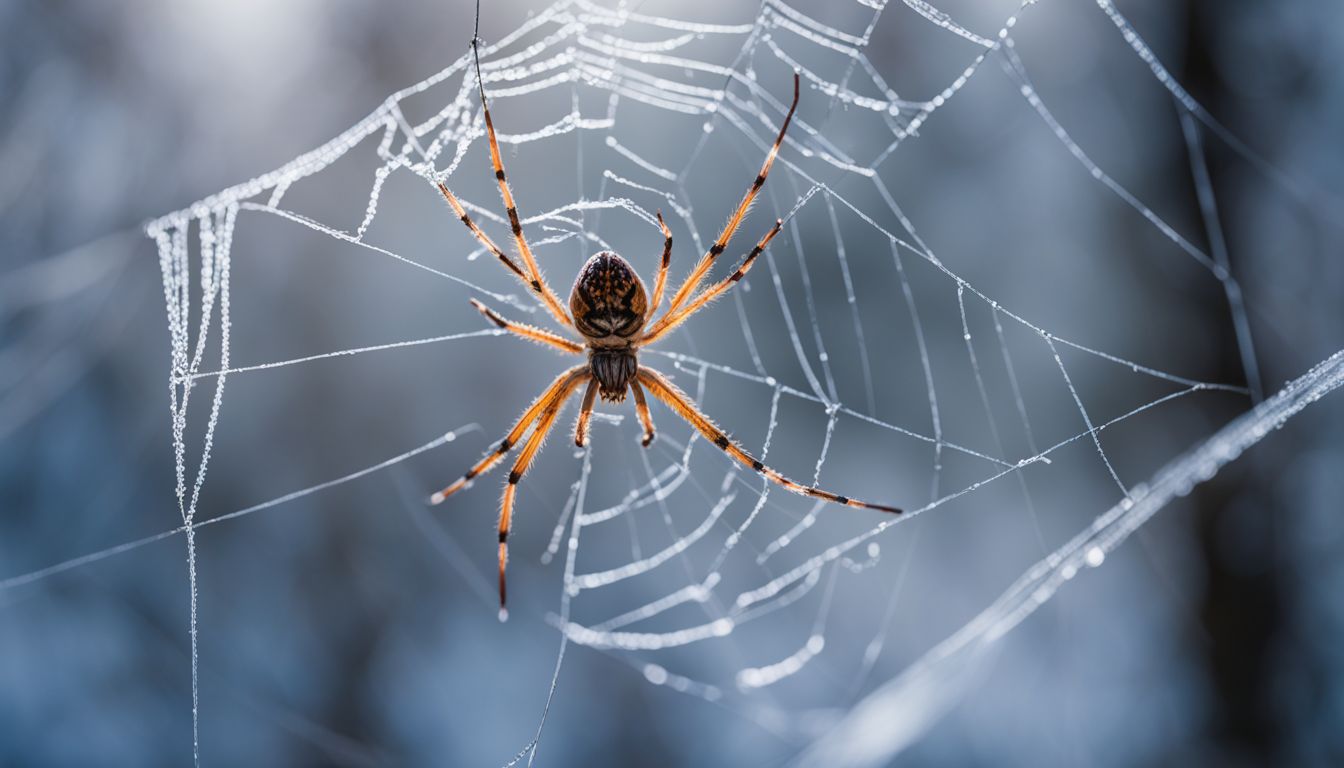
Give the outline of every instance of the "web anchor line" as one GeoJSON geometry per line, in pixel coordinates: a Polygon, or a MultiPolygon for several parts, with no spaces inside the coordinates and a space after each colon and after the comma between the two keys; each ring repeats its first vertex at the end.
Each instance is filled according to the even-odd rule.
{"type": "Polygon", "coordinates": [[[975,665],[995,643],[1043,605],[1080,572],[1099,567],[1113,551],[1176,498],[1188,494],[1298,414],[1344,384],[1344,353],[1343,349],[1328,358],[1154,474],[1147,483],[1136,486],[1129,495],[1095,519],[1086,529],[1031,567],[979,615],[853,707],[840,723],[808,748],[799,761],[799,766],[876,766],[885,764],[945,715],[966,681],[965,670],[975,665]],[[907,717],[917,712],[915,720],[898,729],[871,729],[870,724],[898,712],[907,717]]]}

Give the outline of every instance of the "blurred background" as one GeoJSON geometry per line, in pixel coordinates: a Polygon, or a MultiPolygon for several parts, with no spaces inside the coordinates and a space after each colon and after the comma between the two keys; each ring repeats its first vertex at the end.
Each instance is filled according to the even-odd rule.
{"type": "MultiPolygon", "coordinates": [[[[0,4],[0,584],[0,765],[184,765],[193,758],[188,574],[181,534],[37,579],[25,574],[179,527],[168,394],[170,352],[158,255],[143,222],[282,165],[362,119],[389,95],[450,65],[468,45],[475,4],[462,0],[395,3],[138,1],[0,4]]],[[[562,422],[521,491],[510,571],[511,620],[497,622],[492,584],[498,473],[440,508],[422,500],[463,471],[564,364],[554,353],[513,339],[484,336],[230,375],[196,519],[214,518],[371,466],[454,430],[457,439],[378,473],[197,532],[200,742],[205,765],[501,765],[534,738],[556,664],[563,557],[540,563],[582,469],[562,422]]],[[[1344,761],[1344,399],[1326,398],[1160,516],[1014,631],[950,712],[895,765],[1337,765],[1344,761]]],[[[664,348],[845,405],[831,435],[822,404],[773,392],[759,381],[648,355],[742,441],[790,474],[862,498],[919,508],[991,475],[993,464],[861,420],[853,412],[992,457],[1025,458],[1086,428],[1044,341],[969,293],[912,251],[900,253],[856,212],[825,193],[812,197],[736,295],[692,320],[664,348]]],[[[1122,497],[1088,438],[880,534],[870,562],[828,567],[816,588],[729,636],[663,652],[566,649],[537,759],[541,765],[779,765],[838,715],[971,619],[1024,571],[1122,497]],[[736,673],[788,657],[818,633],[826,647],[796,675],[764,689],[739,689],[736,673]],[[650,678],[648,663],[716,688],[717,700],[650,678]]],[[[1026,100],[997,53],[878,166],[878,177],[914,228],[908,232],[873,183],[801,154],[828,145],[866,167],[894,140],[881,117],[805,86],[796,136],[732,251],[735,255],[820,179],[885,229],[926,248],[977,291],[1057,336],[1181,378],[1245,386],[1249,380],[1223,284],[1083,167],[1026,100]]],[[[1119,0],[1122,11],[1191,94],[1254,153],[1250,158],[1206,130],[1201,146],[1266,393],[1344,346],[1344,7],[1326,0],[1119,0]]],[[[476,285],[479,291],[264,212],[240,212],[232,253],[232,366],[244,366],[483,328],[467,298],[518,292],[419,178],[403,169],[390,175],[365,241],[476,285]]],[[[649,211],[674,205],[645,187],[669,187],[616,152],[607,138],[682,176],[674,270],[686,269],[752,178],[788,88],[781,50],[822,76],[878,98],[863,67],[775,24],[747,60],[741,35],[703,35],[683,55],[755,73],[760,90],[731,86],[742,104],[764,104],[764,119],[665,113],[581,83],[495,99],[502,134],[537,132],[573,111],[613,125],[505,145],[506,164],[524,214],[619,196],[649,211]]],[[[1095,4],[1052,0],[1023,9],[1013,46],[1043,103],[1094,162],[1196,247],[1212,254],[1175,102],[1095,4]]],[[[573,620],[592,625],[699,580],[755,504],[760,486],[702,443],[689,452],[687,479],[664,499],[583,534],[578,573],[615,568],[685,539],[731,487],[737,496],[703,540],[638,582],[575,597],[573,620]]],[[[949,86],[981,50],[902,5],[796,3],[801,12],[860,37],[872,69],[916,108],[949,86]]],[[[1253,405],[1247,394],[1204,390],[1150,408],[1100,433],[1114,475],[1128,488],[1253,405]]],[[[775,491],[723,566],[723,601],[878,523],[872,515],[823,508],[780,555],[762,556],[813,507],[775,491]]],[[[595,425],[585,510],[610,506],[682,458],[691,431],[659,407],[660,441],[645,454],[628,404],[595,425]]],[[[285,196],[283,207],[348,233],[362,220],[378,162],[375,137],[285,196]]],[[[1061,345],[1061,360],[1093,424],[1110,421],[1182,387],[1061,345]]],[[[572,214],[652,279],[660,238],[647,223],[619,209],[572,214]]],[[[737,26],[788,15],[751,2],[644,1],[637,13],[737,26]]],[[[481,141],[471,142],[449,180],[463,197],[500,212],[481,141]]],[[[985,37],[1019,9],[1014,1],[947,0],[938,9],[985,37]]],[[[558,291],[598,243],[574,236],[538,250],[558,291]]],[[[488,2],[480,32],[492,44],[545,9],[540,2],[488,2]]],[[[187,426],[189,485],[197,463],[214,381],[196,388],[187,426]]],[[[406,105],[411,123],[428,118],[457,96],[462,76],[406,105]]],[[[713,603],[660,617],[655,632],[704,623],[713,603]]],[[[723,76],[674,67],[679,80],[718,89],[723,76]]],[[[489,299],[509,316],[544,323],[541,314],[489,299]]],[[[217,370],[219,348],[208,346],[202,370],[217,370]]]]}

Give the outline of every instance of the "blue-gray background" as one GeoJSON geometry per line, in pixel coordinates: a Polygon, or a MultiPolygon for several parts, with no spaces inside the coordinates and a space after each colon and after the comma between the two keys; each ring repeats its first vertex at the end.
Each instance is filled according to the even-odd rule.
{"type": "MultiPolygon", "coordinates": [[[[168,347],[157,258],[139,223],[287,161],[361,118],[390,92],[428,76],[460,54],[473,20],[469,2],[139,2],[4,3],[0,24],[0,580],[177,526],[167,394],[168,347]]],[[[201,748],[206,765],[502,764],[532,736],[546,694],[559,637],[544,619],[556,606],[560,571],[536,563],[577,467],[558,436],[524,492],[513,569],[515,619],[502,625],[472,585],[493,568],[493,485],[426,515],[422,495],[458,473],[560,365],[551,352],[489,338],[231,378],[201,514],[208,518],[361,468],[468,422],[483,428],[400,469],[200,533],[201,748]]],[[[1338,764],[1344,760],[1344,440],[1344,408],[1337,395],[1314,408],[1162,516],[1006,639],[991,669],[900,764],[1338,764]]],[[[1062,336],[1183,377],[1241,384],[1244,376],[1222,287],[1075,163],[992,60],[881,171],[928,246],[977,288],[1062,336]]],[[[1037,518],[1028,518],[1018,486],[973,493],[885,536],[880,566],[836,588],[826,655],[760,710],[726,709],[650,684],[624,661],[571,646],[543,742],[541,764],[776,764],[796,751],[799,735],[769,719],[855,701],[829,674],[852,675],[871,634],[849,629],[849,617],[882,614],[897,574],[905,573],[882,653],[861,691],[889,677],[973,616],[1028,565],[1116,500],[1117,490],[1086,440],[1030,473],[1037,518]]],[[[1343,339],[1344,10],[1328,0],[1123,2],[1121,6],[1193,95],[1292,182],[1292,190],[1206,134],[1210,170],[1267,389],[1338,349],[1343,339]]],[[[184,765],[192,756],[186,574],[180,536],[0,593],[0,765],[184,765]]],[[[246,364],[480,327],[460,287],[425,280],[321,237],[253,218],[235,246],[235,364],[246,364]]],[[[1048,0],[1026,10],[1014,36],[1043,100],[1100,164],[1197,245],[1207,243],[1173,103],[1093,3],[1048,0]]],[[[931,429],[918,355],[893,310],[899,291],[887,243],[843,218],[875,379],[874,415],[925,433],[931,429]]],[[[954,286],[915,266],[910,277],[924,315],[948,439],[993,452],[961,336],[954,286]]],[[[881,14],[866,54],[906,98],[931,98],[976,52],[895,2],[881,14]]],[[[1109,456],[1128,485],[1250,405],[1245,397],[1204,393],[1104,432],[1109,456]]],[[[428,191],[407,178],[384,199],[382,243],[498,291],[510,289],[494,263],[461,259],[472,246],[428,191]]],[[[919,507],[929,495],[930,458],[879,436],[847,436],[843,424],[825,478],[835,487],[919,507]]],[[[869,412],[849,327],[824,208],[805,211],[803,245],[843,401],[869,412]]],[[[538,142],[508,156],[521,204],[549,208],[574,198],[574,143],[538,142]]],[[[1012,341],[1034,423],[1044,436],[1076,434],[1078,414],[1037,339],[1012,341]]],[[[699,226],[714,228],[758,151],[740,137],[723,139],[691,177],[699,226]]],[[[1128,370],[1065,354],[1093,416],[1111,418],[1168,392],[1128,370]]],[[[763,270],[743,305],[766,360],[785,382],[805,388],[763,270]]],[[[720,304],[668,346],[749,371],[731,303],[720,304]]],[[[706,406],[750,444],[760,445],[769,391],[711,379],[706,406]]],[[[304,204],[344,227],[363,210],[370,174],[334,167],[304,204]]],[[[825,418],[803,407],[782,422],[771,458],[807,477],[825,418]]],[[[595,487],[616,499],[644,470],[619,447],[598,448],[595,487]]],[[[641,11],[734,23],[756,17],[755,3],[649,3],[641,11]]],[[[1016,4],[961,1],[939,6],[971,28],[991,34],[1016,4]]],[[[823,122],[839,144],[872,154],[884,144],[841,109],[823,122]]],[[[562,113],[514,98],[498,108],[505,131],[534,130],[562,113]]],[[[796,317],[810,336],[792,237],[773,250],[796,317]]],[[[694,647],[668,667],[731,682],[734,661],[694,647]]],[[[481,34],[494,41],[541,7],[488,2],[481,34]]],[[[657,238],[642,228],[610,237],[650,248],[631,259],[648,276],[657,238]]],[[[711,498],[727,466],[703,451],[693,464],[711,498]]],[[[1016,417],[1002,375],[988,381],[1002,425],[1016,417]]],[[[562,287],[583,255],[565,250],[545,262],[562,287]]],[[[463,170],[482,177],[473,198],[491,201],[479,142],[463,170]]],[[[596,431],[610,446],[631,445],[630,420],[596,431]]],[[[706,514],[693,496],[678,510],[683,535],[706,514]]],[[[977,474],[949,465],[942,492],[967,486],[977,474]]],[[[772,186],[784,208],[802,191],[779,178],[772,186]]],[[[687,431],[660,410],[664,433],[684,441],[687,431]]],[[[805,634],[781,640],[764,658],[785,656],[805,634]]],[[[630,121],[617,135],[671,128],[630,121]]],[[[848,535],[872,523],[822,522],[848,535]]],[[[795,624],[810,624],[815,609],[796,607],[795,624]]]]}

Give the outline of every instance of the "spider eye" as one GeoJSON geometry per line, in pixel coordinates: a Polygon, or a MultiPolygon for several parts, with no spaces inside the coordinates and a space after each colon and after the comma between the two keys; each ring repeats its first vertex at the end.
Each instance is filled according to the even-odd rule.
{"type": "Polygon", "coordinates": [[[570,299],[570,308],[578,330],[591,340],[604,340],[609,344],[622,344],[637,333],[644,325],[647,306],[647,295],[642,282],[628,262],[614,252],[604,251],[592,256],[579,272],[570,299]]]}

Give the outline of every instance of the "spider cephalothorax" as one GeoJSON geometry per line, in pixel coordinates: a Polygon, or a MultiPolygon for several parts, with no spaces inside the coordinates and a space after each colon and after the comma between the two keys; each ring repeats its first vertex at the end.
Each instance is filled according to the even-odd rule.
{"type": "Polygon", "coordinates": [[[493,323],[513,333],[572,354],[588,353],[589,361],[562,372],[527,409],[496,448],[467,471],[462,478],[432,496],[431,503],[439,503],[494,466],[531,430],[507,481],[499,518],[499,584],[501,612],[504,616],[507,543],[516,488],[569,397],[586,385],[575,430],[575,443],[581,447],[586,444],[590,417],[599,393],[604,401],[622,402],[628,389],[633,394],[646,448],[653,440],[654,428],[645,393],[646,389],[699,431],[701,435],[743,465],[791,491],[843,505],[899,514],[899,508],[868,503],[790,480],[747,453],[662,374],[638,363],[637,350],[658,340],[741,280],[783,225],[778,219],[732,274],[712,286],[699,290],[718,256],[723,253],[763,185],[779,150],[799,100],[799,77],[795,73],[793,102],[760,172],[715,242],[672,296],[664,313],[654,319],[665,292],[673,238],[660,213],[656,219],[664,239],[662,256],[651,299],[631,265],[615,253],[603,251],[590,258],[581,269],[570,296],[568,313],[542,275],[526,239],[506,177],[483,86],[481,96],[493,167],[523,266],[506,254],[475,224],[455,195],[441,181],[437,186],[456,214],[479,241],[527,286],[561,326],[579,334],[583,344],[543,329],[510,321],[473,299],[472,303],[493,323]]]}

